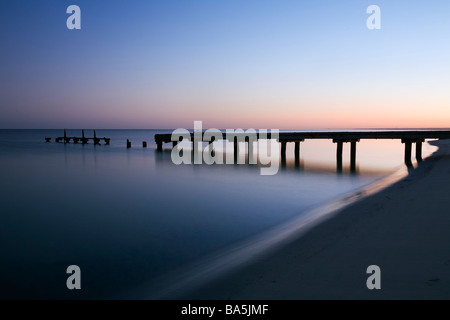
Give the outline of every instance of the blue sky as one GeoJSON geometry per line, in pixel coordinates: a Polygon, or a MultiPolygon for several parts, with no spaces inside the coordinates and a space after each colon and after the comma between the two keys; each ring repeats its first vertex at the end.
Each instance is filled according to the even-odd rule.
{"type": "Polygon", "coordinates": [[[0,128],[163,128],[192,127],[194,120],[202,120],[206,127],[232,128],[236,127],[281,128],[430,127],[450,127],[450,85],[449,1],[345,1],[327,0],[317,1],[214,0],[152,1],[18,1],[0,2],[0,128]],[[66,7],[76,3],[81,9],[81,30],[67,30],[66,25],[66,7]],[[366,7],[376,3],[381,9],[381,30],[368,30],[366,7]]]}

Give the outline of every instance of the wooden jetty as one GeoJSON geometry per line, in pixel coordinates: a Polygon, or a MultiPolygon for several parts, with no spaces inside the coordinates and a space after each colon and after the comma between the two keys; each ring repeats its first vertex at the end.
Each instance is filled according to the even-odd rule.
{"type": "MultiPolygon", "coordinates": [[[[405,146],[404,162],[407,166],[411,166],[412,144],[414,143],[416,147],[416,157],[417,161],[422,161],[422,144],[427,139],[450,139],[450,131],[436,130],[416,130],[412,131],[402,130],[396,130],[392,131],[327,131],[305,132],[279,132],[277,140],[281,145],[281,160],[285,162],[286,158],[286,143],[295,143],[295,158],[297,162],[300,157],[300,143],[307,139],[330,139],[337,144],[336,158],[338,170],[342,170],[342,156],[344,143],[350,143],[350,167],[353,172],[356,166],[356,146],[359,141],[363,139],[399,139],[405,146]]],[[[249,135],[245,133],[234,133],[229,136],[222,132],[222,139],[228,140],[234,144],[234,149],[235,159],[239,152],[238,146],[238,142],[244,142],[249,143],[249,135]]],[[[172,142],[173,147],[177,145],[177,141],[171,141],[171,134],[155,134],[155,141],[157,145],[157,150],[162,151],[163,143],[168,143],[172,142]]],[[[267,139],[271,139],[271,133],[267,132],[263,137],[267,139]]],[[[260,135],[257,131],[256,136],[256,140],[252,140],[252,142],[260,139],[260,135]]],[[[194,133],[191,133],[191,141],[194,141],[194,133]]],[[[200,141],[211,142],[203,140],[203,135],[200,141]]]]}
{"type": "MultiPolygon", "coordinates": [[[[66,129],[64,129],[64,136],[55,138],[55,142],[60,142],[69,143],[71,142],[76,143],[80,142],[83,144],[87,144],[91,139],[94,143],[94,145],[99,145],[102,140],[106,143],[105,144],[109,145],[110,141],[110,138],[102,137],[104,138],[98,138],[96,134],[96,130],[94,130],[94,137],[86,137],[84,133],[84,130],[82,130],[82,136],[80,137],[73,136],[71,137],[67,136],[66,129]]],[[[50,138],[46,137],[45,140],[50,143],[50,138]]]]}

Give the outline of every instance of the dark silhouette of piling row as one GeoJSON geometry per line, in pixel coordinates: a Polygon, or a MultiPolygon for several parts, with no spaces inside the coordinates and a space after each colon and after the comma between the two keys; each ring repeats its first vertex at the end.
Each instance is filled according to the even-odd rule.
{"type": "MultiPolygon", "coordinates": [[[[298,166],[300,157],[300,143],[307,139],[332,139],[337,145],[336,157],[337,163],[337,172],[342,171],[342,165],[343,143],[350,143],[350,171],[356,171],[356,144],[362,139],[400,139],[405,146],[405,154],[404,161],[407,166],[412,166],[411,156],[412,144],[416,143],[416,161],[422,161],[422,145],[425,139],[450,139],[450,131],[436,130],[417,130],[413,131],[401,130],[389,131],[360,131],[338,132],[327,132],[323,131],[315,132],[279,132],[278,137],[274,136],[281,145],[281,162],[286,163],[286,145],[291,142],[295,143],[295,162],[298,166]]],[[[235,162],[239,154],[239,142],[246,142],[249,147],[249,155],[253,153],[252,144],[249,139],[249,135],[242,133],[235,133],[228,137],[222,132],[222,139],[232,141],[235,162]]],[[[157,151],[162,151],[163,143],[171,143],[174,148],[178,142],[171,140],[171,134],[155,134],[155,141],[157,145],[157,151]]],[[[269,131],[263,138],[268,139],[272,139],[272,135],[269,131]]],[[[256,132],[256,140],[252,138],[252,142],[256,141],[260,138],[260,134],[256,132]]],[[[202,141],[209,142],[212,149],[212,141],[205,141],[202,134],[202,141]]],[[[194,141],[194,133],[191,133],[191,141],[194,141]]]]}
{"type": "MultiPolygon", "coordinates": [[[[131,148],[131,142],[128,138],[127,140],[126,145],[127,148],[131,148]]],[[[142,147],[145,148],[147,148],[147,141],[143,141],[142,143],[142,147]]]]}
{"type": "MultiPolygon", "coordinates": [[[[106,145],[110,145],[110,138],[102,137],[104,138],[98,138],[96,135],[96,130],[94,130],[94,137],[85,137],[84,130],[82,130],[82,136],[80,137],[72,136],[74,137],[68,137],[66,133],[66,129],[64,129],[64,136],[55,138],[55,142],[59,142],[70,143],[72,140],[75,144],[79,142],[83,143],[81,144],[86,144],[90,141],[88,140],[93,140],[94,144],[95,145],[99,145],[102,140],[104,141],[106,145]]],[[[45,142],[50,142],[52,138],[46,137],[45,138],[45,142]]]]}

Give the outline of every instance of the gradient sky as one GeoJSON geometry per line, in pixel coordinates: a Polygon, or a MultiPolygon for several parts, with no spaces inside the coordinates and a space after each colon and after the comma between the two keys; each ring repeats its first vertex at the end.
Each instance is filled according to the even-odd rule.
{"type": "Polygon", "coordinates": [[[288,129],[450,127],[450,0],[415,1],[366,0],[175,0],[141,1],[60,0],[48,1],[11,0],[0,2],[0,128],[192,128],[194,120],[202,120],[205,128],[271,128],[288,129]],[[67,30],[66,25],[66,8],[73,3],[81,7],[81,30],[67,30]],[[381,30],[370,30],[366,28],[367,8],[371,3],[381,7],[381,30]]]}

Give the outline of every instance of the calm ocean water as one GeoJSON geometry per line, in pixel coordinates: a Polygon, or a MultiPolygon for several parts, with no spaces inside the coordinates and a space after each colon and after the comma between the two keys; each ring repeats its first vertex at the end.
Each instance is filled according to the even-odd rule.
{"type": "MultiPolygon", "coordinates": [[[[292,219],[296,219],[306,212],[325,203],[344,197],[403,167],[403,145],[397,140],[361,141],[357,146],[357,174],[348,173],[349,146],[344,146],[344,173],[336,173],[335,155],[336,146],[329,140],[307,141],[301,144],[301,166],[297,169],[292,162],[293,146],[288,145],[288,164],[274,176],[262,176],[258,166],[242,165],[173,165],[168,144],[162,153],[155,152],[154,133],[170,133],[170,130],[97,130],[97,137],[111,137],[110,146],[55,143],[54,138],[62,135],[62,130],[0,130],[0,212],[0,298],[98,298],[119,297],[146,282],[150,296],[153,282],[167,274],[174,274],[193,262],[230,248],[292,219]],[[73,264],[80,266],[82,273],[82,290],[69,291],[66,287],[66,267],[73,264]],[[126,138],[132,142],[132,148],[126,149],[126,138]],[[148,141],[148,148],[142,148],[142,141],[148,141]],[[52,137],[52,142],[44,142],[45,136],[52,137]]],[[[424,145],[424,155],[430,155],[436,148],[424,145]]],[[[67,134],[81,136],[81,130],[68,130],[67,134]]],[[[85,130],[87,136],[93,136],[92,130],[85,130]]]]}

